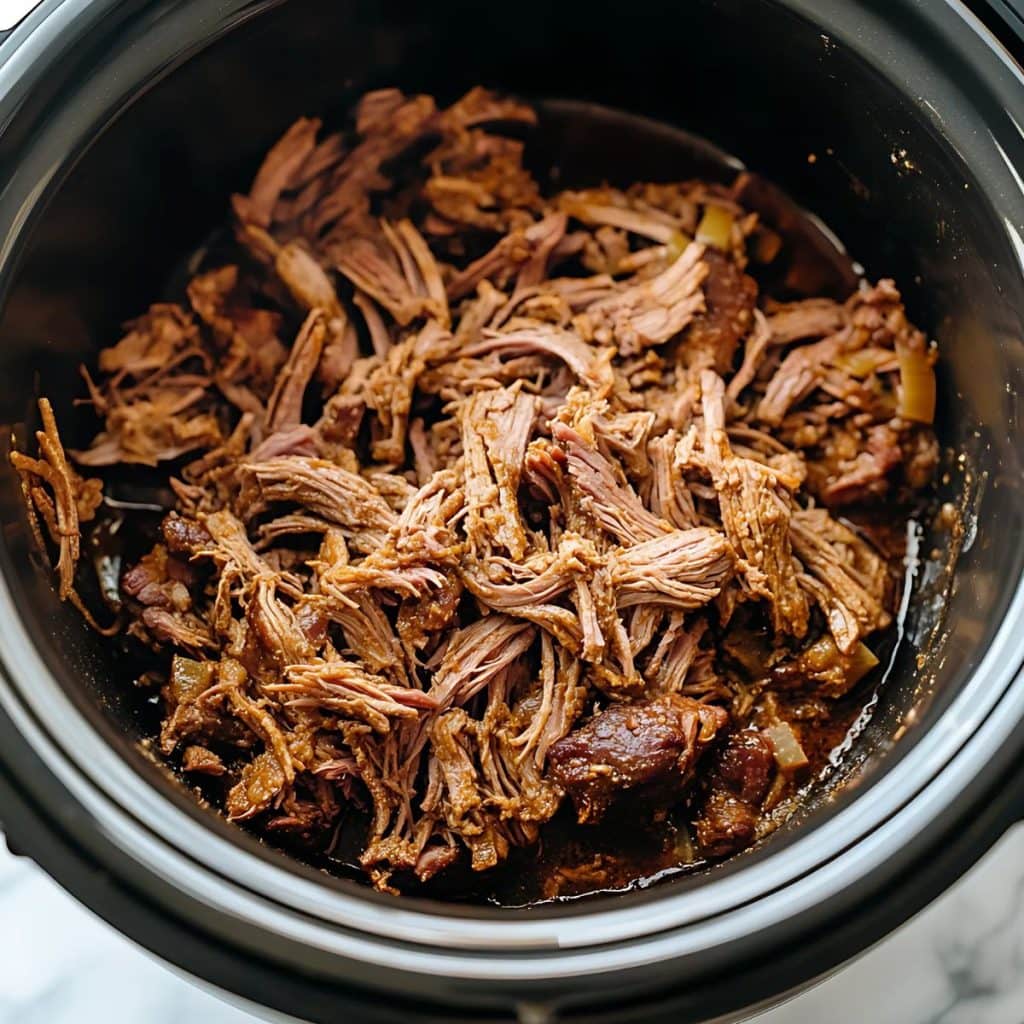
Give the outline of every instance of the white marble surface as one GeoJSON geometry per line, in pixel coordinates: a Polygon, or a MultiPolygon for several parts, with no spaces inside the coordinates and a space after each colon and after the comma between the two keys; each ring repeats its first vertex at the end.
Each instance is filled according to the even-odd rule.
{"type": "MultiPolygon", "coordinates": [[[[821,985],[756,1019],[756,1024],[1024,1024],[1024,827],[1018,827],[956,886],[896,934],[821,985]]],[[[175,975],[78,905],[28,860],[12,857],[0,848],[0,1024],[160,1024],[187,1021],[197,1024],[253,1024],[255,1019],[175,975]]]]}

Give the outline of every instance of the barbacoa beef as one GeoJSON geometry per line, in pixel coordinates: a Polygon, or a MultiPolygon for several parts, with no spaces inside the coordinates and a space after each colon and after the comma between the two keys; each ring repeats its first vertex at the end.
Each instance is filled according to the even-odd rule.
{"type": "Polygon", "coordinates": [[[431,97],[382,88],[365,96],[343,125],[302,117],[268,152],[249,189],[230,203],[235,247],[204,263],[182,292],[135,317],[83,375],[99,433],[67,455],[49,402],[41,400],[37,456],[12,452],[36,546],[53,556],[59,592],[99,626],[78,594],[95,592],[81,564],[100,549],[82,542],[83,523],[133,538],[116,593],[108,578],[102,593],[120,617],[104,628],[151,648],[165,710],[160,749],[192,778],[203,777],[229,817],[262,835],[324,849],[368,820],[358,860],[379,890],[416,885],[460,862],[487,871],[532,842],[568,798],[582,823],[598,822],[614,804],[644,821],[689,813],[704,857],[728,854],[770,827],[763,802],[794,791],[755,726],[776,693],[803,701],[804,720],[782,738],[810,737],[874,662],[870,647],[892,618],[895,551],[883,556],[837,512],[874,502],[876,516],[927,485],[935,465],[933,347],[908,321],[894,283],[863,284],[847,298],[763,294],[790,242],[746,206],[751,177],[727,185],[690,180],[543,193],[523,161],[536,117],[528,106],[478,88],[442,110],[431,97]],[[129,506],[112,521],[128,466],[163,473],[155,501],[168,511],[157,542],[129,506]]]}

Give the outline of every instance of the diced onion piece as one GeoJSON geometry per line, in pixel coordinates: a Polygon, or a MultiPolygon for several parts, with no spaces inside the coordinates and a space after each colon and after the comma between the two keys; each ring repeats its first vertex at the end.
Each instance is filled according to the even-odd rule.
{"type": "Polygon", "coordinates": [[[692,240],[685,233],[678,231],[673,231],[667,243],[667,254],[669,263],[673,263],[680,257],[692,240]]]}
{"type": "Polygon", "coordinates": [[[851,686],[857,682],[880,663],[874,653],[861,641],[850,656],[849,665],[847,669],[847,678],[851,686]]]}
{"type": "Polygon", "coordinates": [[[809,767],[809,761],[793,730],[787,722],[780,722],[765,729],[764,734],[772,745],[776,761],[780,769],[788,774],[796,772],[809,767]]]}
{"type": "Polygon", "coordinates": [[[676,862],[680,865],[685,865],[693,863],[698,859],[696,851],[688,830],[685,826],[681,826],[676,835],[674,845],[674,851],[676,862]]]}
{"type": "Polygon", "coordinates": [[[215,666],[212,662],[201,662],[178,655],[173,655],[170,679],[170,689],[173,700],[179,704],[192,701],[212,685],[215,666]]]}
{"type": "Polygon", "coordinates": [[[858,379],[868,378],[885,361],[891,359],[891,353],[871,348],[838,355],[834,361],[836,366],[858,379]]]}
{"type": "Polygon", "coordinates": [[[896,413],[901,417],[918,422],[931,424],[934,419],[936,400],[936,382],[933,368],[926,351],[897,344],[897,354],[900,370],[900,397],[896,413]]]}
{"type": "Polygon", "coordinates": [[[710,204],[705,207],[703,216],[697,228],[696,241],[724,250],[729,248],[734,217],[731,211],[723,207],[710,204]]]}

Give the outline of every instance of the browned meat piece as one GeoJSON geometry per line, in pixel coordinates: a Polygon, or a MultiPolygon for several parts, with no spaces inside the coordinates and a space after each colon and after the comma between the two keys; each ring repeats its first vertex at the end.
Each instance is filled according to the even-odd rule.
{"type": "Polygon", "coordinates": [[[409,221],[401,221],[393,229],[386,221],[381,223],[381,239],[378,243],[366,238],[352,239],[336,256],[338,270],[362,291],[376,300],[403,326],[420,316],[432,316],[442,326],[447,327],[449,319],[447,300],[439,269],[423,239],[409,221]]]}
{"type": "Polygon", "coordinates": [[[771,335],[767,320],[759,310],[753,310],[754,326],[745,343],[743,359],[740,367],[728,382],[726,392],[731,401],[737,401],[742,392],[753,382],[770,343],[771,335]]]}
{"type": "Polygon", "coordinates": [[[701,753],[728,721],[727,711],[670,693],[644,704],[612,704],[586,724],[553,745],[548,754],[550,777],[572,797],[580,823],[599,822],[611,804],[626,791],[632,800],[648,798],[662,807],[675,801],[688,786],[701,753]]]}
{"type": "Polygon", "coordinates": [[[321,124],[318,119],[300,118],[269,151],[254,180],[249,195],[234,197],[235,208],[241,218],[266,228],[270,225],[273,212],[282,193],[313,151],[321,124]]]}
{"type": "Polygon", "coordinates": [[[289,455],[312,456],[318,454],[321,448],[320,439],[315,428],[302,423],[283,429],[271,434],[253,448],[250,454],[253,461],[258,462],[289,455]]]}
{"type": "MultiPolygon", "coordinates": [[[[214,382],[227,399],[244,411],[256,414],[260,411],[260,399],[265,396],[286,356],[286,352],[278,337],[282,317],[275,311],[251,307],[241,283],[238,266],[228,265],[197,276],[189,283],[187,291],[191,307],[211,331],[219,358],[213,369],[214,382]]],[[[148,355],[151,360],[183,327],[182,341],[191,341],[190,323],[179,315],[176,322],[168,313],[162,313],[158,320],[151,310],[151,326],[161,325],[160,332],[151,331],[159,340],[148,355]]],[[[121,344],[138,344],[144,332],[136,329],[121,344]]],[[[169,353],[165,363],[151,366],[152,370],[161,370],[174,361],[169,353]]],[[[137,364],[131,368],[135,374],[141,367],[137,364]]]]}
{"type": "Polygon", "coordinates": [[[755,839],[760,810],[774,775],[774,755],[770,744],[757,730],[745,729],[731,736],[727,744],[717,755],[709,776],[708,791],[701,812],[695,822],[698,843],[702,854],[708,857],[723,857],[749,846],[755,839]]]}
{"type": "Polygon", "coordinates": [[[863,501],[884,494],[889,490],[889,475],[903,464],[904,455],[899,443],[899,434],[887,424],[877,424],[869,429],[866,447],[858,452],[854,458],[838,466],[835,473],[821,489],[821,498],[830,505],[840,505],[863,501]]]}
{"type": "MultiPolygon", "coordinates": [[[[437,238],[456,237],[467,228],[504,232],[527,226],[534,218],[540,204],[537,184],[523,165],[523,142],[468,127],[446,112],[440,119],[442,126],[449,129],[440,145],[425,157],[424,162],[432,171],[422,190],[422,197],[431,204],[432,209],[425,219],[425,228],[437,238]]],[[[493,99],[487,105],[495,110],[493,99]]],[[[511,120],[523,120],[519,115],[511,120]]]]}
{"type": "Polygon", "coordinates": [[[347,152],[340,136],[329,136],[317,144],[320,121],[304,119],[296,123],[268,154],[255,179],[249,196],[233,196],[233,204],[243,241],[251,245],[259,230],[268,228],[275,234],[293,235],[299,231],[309,242],[328,249],[336,238],[372,222],[369,215],[370,195],[387,188],[391,182],[380,172],[383,165],[400,154],[436,122],[436,106],[428,96],[405,97],[396,90],[381,90],[364,106],[370,115],[355,114],[360,140],[347,152]]]}
{"type": "Polygon", "coordinates": [[[274,659],[281,668],[313,659],[314,649],[303,629],[295,610],[276,596],[276,581],[268,577],[263,577],[257,580],[254,594],[250,602],[247,617],[255,635],[268,655],[274,659]]]}
{"type": "Polygon", "coordinates": [[[457,580],[446,579],[445,584],[432,590],[426,596],[402,601],[396,620],[396,628],[403,643],[415,650],[422,650],[434,636],[439,634],[451,624],[456,615],[463,585],[457,580]]]}
{"type": "Polygon", "coordinates": [[[464,704],[484,688],[526,652],[534,641],[534,629],[528,624],[500,614],[493,614],[453,633],[428,694],[437,706],[443,708],[464,704]]]}
{"type": "Polygon", "coordinates": [[[500,288],[505,286],[514,274],[519,274],[519,286],[524,287],[537,284],[545,275],[547,260],[552,250],[565,233],[566,216],[555,214],[521,231],[514,231],[503,237],[492,250],[472,263],[448,283],[447,294],[453,300],[460,299],[474,291],[482,281],[488,281],[500,288]]]}
{"type": "MultiPolygon", "coordinates": [[[[214,407],[216,400],[212,360],[191,317],[175,305],[156,305],[144,316],[129,324],[129,332],[101,359],[101,369],[110,375],[101,388],[86,375],[92,402],[104,420],[104,428],[87,450],[73,453],[81,465],[106,466],[121,462],[152,465],[175,458],[199,448],[214,448],[224,441],[214,407]]],[[[258,405],[258,400],[246,390],[247,398],[258,405]]],[[[249,350],[244,340],[245,358],[249,359],[249,350]]],[[[218,371],[217,380],[228,380],[218,371]]]]}
{"type": "Polygon", "coordinates": [[[698,520],[693,497],[685,481],[672,464],[678,437],[675,431],[670,431],[648,442],[647,451],[650,460],[651,472],[647,502],[653,513],[680,529],[686,529],[697,525],[698,520]]]}
{"type": "Polygon", "coordinates": [[[342,319],[344,314],[334,286],[324,270],[304,245],[297,241],[292,241],[280,247],[275,258],[275,270],[301,309],[311,312],[318,309],[327,319],[342,319]]]}
{"type": "Polygon", "coordinates": [[[454,103],[441,114],[440,120],[443,127],[455,132],[460,132],[478,125],[496,122],[519,122],[531,125],[536,123],[537,115],[530,106],[514,99],[500,96],[481,86],[476,86],[454,103]]]}
{"type": "Polygon", "coordinates": [[[210,545],[212,538],[204,526],[196,520],[178,515],[172,511],[161,524],[161,533],[168,550],[174,554],[190,556],[200,549],[210,545]]]}
{"type": "Polygon", "coordinates": [[[224,509],[203,517],[203,523],[211,539],[209,546],[196,551],[193,557],[213,560],[220,573],[216,596],[210,615],[212,622],[219,631],[228,629],[232,614],[230,602],[233,593],[245,592],[260,579],[274,579],[282,591],[296,598],[302,591],[295,577],[288,573],[278,573],[253,547],[247,536],[244,525],[233,513],[224,509]]]}
{"type": "Polygon", "coordinates": [[[194,574],[189,565],[177,558],[169,556],[166,548],[158,544],[135,565],[124,573],[121,580],[121,592],[148,607],[159,607],[182,611],[190,610],[192,602],[189,586],[194,580],[194,574]]]}
{"type": "Polygon", "coordinates": [[[711,368],[721,375],[731,372],[737,347],[752,325],[758,285],[748,275],[744,274],[728,256],[716,249],[707,249],[702,256],[709,269],[704,284],[705,311],[695,317],[686,334],[682,348],[682,355],[688,366],[711,368]]]}
{"type": "Polygon", "coordinates": [[[247,463],[242,467],[244,475],[255,484],[254,500],[246,509],[247,516],[252,516],[274,502],[294,502],[323,518],[338,524],[354,541],[368,551],[376,549],[383,541],[385,533],[395,522],[394,514],[377,490],[361,477],[324,460],[290,456],[284,456],[257,463],[247,463]]]}
{"type": "MultiPolygon", "coordinates": [[[[560,206],[574,218],[588,225],[602,225],[621,229],[662,244],[674,243],[687,231],[692,232],[693,225],[666,211],[655,208],[638,197],[629,195],[615,189],[604,188],[573,192],[564,192],[560,198],[560,206]]],[[[623,256],[628,255],[628,245],[623,252],[623,256]]]]}
{"type": "Polygon", "coordinates": [[[413,870],[417,878],[422,882],[426,882],[449,867],[458,860],[460,853],[459,848],[454,845],[432,845],[427,847],[419,854],[413,870]]]}
{"type": "MultiPolygon", "coordinates": [[[[424,371],[431,363],[444,361],[452,352],[452,336],[435,321],[431,319],[419,332],[408,336],[389,350],[384,360],[372,370],[362,387],[360,397],[368,409],[377,414],[372,448],[373,457],[378,461],[399,464],[404,460],[406,433],[414,392],[424,371]]],[[[345,386],[346,390],[352,385],[349,381],[345,386]]]]}
{"type": "Polygon", "coordinates": [[[181,649],[193,654],[198,654],[205,650],[216,650],[217,642],[206,623],[193,614],[175,609],[156,606],[143,608],[138,623],[144,628],[136,630],[144,639],[151,640],[158,644],[167,644],[181,649]]]}
{"type": "Polygon", "coordinates": [[[291,665],[287,670],[287,682],[270,684],[266,689],[277,696],[286,707],[324,709],[364,721],[378,732],[388,732],[392,719],[417,718],[420,712],[437,708],[439,701],[422,691],[411,687],[396,686],[379,677],[372,676],[356,664],[340,661],[291,665]]]}
{"type": "Polygon", "coordinates": [[[534,764],[539,768],[543,767],[553,744],[565,736],[582,710],[587,690],[581,683],[581,669],[579,661],[562,648],[556,649],[549,635],[541,634],[541,667],[539,685],[533,688],[515,704],[512,714],[513,721],[523,730],[510,741],[513,747],[520,748],[520,759],[533,753],[534,764]]]}
{"type": "Polygon", "coordinates": [[[170,461],[196,449],[216,447],[223,439],[216,417],[194,408],[203,397],[203,389],[194,388],[182,391],[168,390],[159,392],[151,399],[140,400],[111,410],[106,417],[106,429],[96,437],[91,448],[75,455],[80,464],[90,466],[108,466],[117,463],[133,463],[154,466],[163,461],[170,461]]]}
{"type": "Polygon", "coordinates": [[[226,770],[222,761],[218,755],[206,748],[198,745],[192,745],[185,748],[182,758],[182,770],[188,773],[220,776],[224,774],[226,770]]]}
{"type": "MultiPolygon", "coordinates": [[[[694,696],[698,694],[686,692],[690,670],[698,658],[700,642],[707,629],[707,621],[701,618],[688,628],[684,628],[683,613],[676,611],[670,615],[667,626],[661,634],[658,643],[644,669],[644,675],[651,689],[657,692],[674,692],[694,696]]],[[[644,643],[639,649],[648,645],[644,643]]]]}
{"type": "MultiPolygon", "coordinates": [[[[590,574],[599,562],[597,551],[592,544],[572,534],[563,534],[562,541],[557,551],[538,572],[519,571],[520,581],[509,583],[494,583],[487,577],[488,566],[483,563],[466,561],[463,566],[462,579],[467,589],[490,607],[506,611],[516,610],[521,615],[523,607],[549,603],[574,585],[575,581],[590,574]]],[[[688,571],[696,579],[700,579],[707,554],[696,544],[689,550],[679,551],[680,575],[685,578],[688,571]]],[[[619,568],[624,592],[643,587],[639,580],[643,576],[644,564],[640,555],[639,565],[623,557],[619,568]]],[[[687,584],[681,581],[680,587],[683,591],[687,584]]]]}
{"type": "Polygon", "coordinates": [[[324,609],[325,617],[340,627],[347,647],[364,665],[373,671],[405,683],[408,681],[400,647],[390,623],[379,601],[370,594],[360,594],[358,604],[347,600],[340,600],[331,604],[324,609]]]}

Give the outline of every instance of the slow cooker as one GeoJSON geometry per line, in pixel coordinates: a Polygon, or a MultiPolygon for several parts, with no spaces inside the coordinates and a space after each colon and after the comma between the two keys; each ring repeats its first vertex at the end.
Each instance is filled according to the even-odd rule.
{"type": "MultiPolygon", "coordinates": [[[[960,508],[962,532],[924,536],[901,640],[871,718],[849,755],[799,816],[768,841],[726,864],[644,890],[528,911],[388,898],[270,850],[195,801],[150,755],[125,667],[56,595],[46,567],[33,560],[15,482],[4,458],[0,479],[0,821],[12,848],[31,857],[83,903],[159,957],[255,1007],[296,1020],[694,1021],[737,1016],[816,980],[896,927],[962,874],[1019,815],[1024,787],[1024,536],[1022,532],[1024,328],[1024,77],[1012,54],[1024,21],[1009,0],[966,6],[959,0],[714,0],[488,5],[452,0],[44,0],[0,44],[0,415],[6,437],[24,438],[41,378],[60,408],[78,392],[76,367],[163,286],[174,267],[225,214],[225,196],[247,184],[262,152],[298,114],[341,112],[364,90],[390,84],[450,96],[478,82],[530,98],[563,98],[620,109],[685,129],[773,180],[825,221],[872,277],[891,275],[903,284],[909,310],[942,347],[939,437],[950,453],[939,496],[960,508]]],[[[631,162],[640,150],[621,144],[615,159],[641,176],[631,162]]],[[[585,151],[585,132],[567,145],[585,151]]]]}

